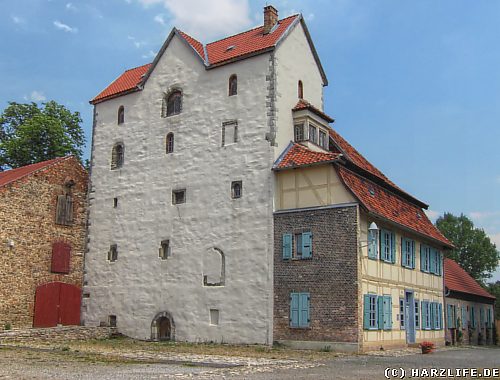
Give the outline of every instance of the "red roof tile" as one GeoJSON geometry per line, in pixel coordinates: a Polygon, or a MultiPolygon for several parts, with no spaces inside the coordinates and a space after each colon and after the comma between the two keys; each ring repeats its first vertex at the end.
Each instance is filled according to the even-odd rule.
{"type": "Polygon", "coordinates": [[[451,248],[453,246],[431,222],[421,208],[393,193],[379,185],[360,176],[342,166],[336,165],[337,169],[341,179],[354,195],[369,212],[410,229],[420,234],[431,238],[451,248]]]}
{"type": "Polygon", "coordinates": [[[68,156],[66,157],[62,157],[50,160],[29,165],[18,168],[5,171],[0,173],[0,188],[8,184],[18,180],[24,177],[32,174],[37,171],[42,170],[54,164],[67,159],[72,156],[68,156]]]}
{"type": "Polygon", "coordinates": [[[186,34],[186,33],[179,30],[179,34],[188,42],[199,55],[205,62],[206,59],[203,44],[192,37],[186,34]]]}
{"type": "Polygon", "coordinates": [[[152,64],[147,64],[142,66],[127,70],[93,99],[91,101],[92,104],[120,95],[133,91],[140,90],[136,87],[140,84],[143,77],[144,76],[152,64]]]}
{"type": "Polygon", "coordinates": [[[292,111],[309,110],[327,121],[331,123],[335,120],[319,109],[317,108],[307,101],[301,98],[293,109],[292,107],[292,111]]]}
{"type": "Polygon", "coordinates": [[[331,138],[337,147],[339,152],[344,154],[345,158],[356,166],[376,177],[395,189],[411,199],[421,206],[427,208],[428,206],[423,202],[415,198],[401,189],[372,164],[341,136],[334,130],[330,129],[329,133],[331,138]]]}
{"type": "Polygon", "coordinates": [[[451,259],[445,257],[444,264],[444,277],[445,287],[452,291],[470,294],[484,297],[492,299],[497,299],[478,284],[458,263],[451,259]]]}
{"type": "Polygon", "coordinates": [[[235,35],[207,44],[208,59],[209,65],[218,65],[224,62],[273,48],[279,39],[289,27],[301,15],[294,15],[283,19],[278,22],[278,26],[271,33],[263,34],[263,25],[251,30],[235,35]]]}
{"type": "Polygon", "coordinates": [[[287,149],[285,150],[283,155],[278,159],[273,167],[273,169],[277,170],[293,168],[303,166],[310,166],[316,164],[332,162],[337,159],[340,155],[336,153],[326,153],[313,151],[299,144],[291,142],[287,149]]]}

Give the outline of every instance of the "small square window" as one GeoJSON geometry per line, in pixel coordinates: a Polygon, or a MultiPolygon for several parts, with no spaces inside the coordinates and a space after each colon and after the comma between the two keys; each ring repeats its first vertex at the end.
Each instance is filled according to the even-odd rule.
{"type": "Polygon", "coordinates": [[[210,325],[219,325],[219,310],[217,309],[210,309],[210,325]]]}
{"type": "Polygon", "coordinates": [[[108,318],[108,323],[109,327],[117,327],[117,319],[116,315],[109,315],[108,318]]]}
{"type": "Polygon", "coordinates": [[[166,260],[170,255],[170,251],[169,240],[165,240],[161,241],[161,246],[159,250],[159,256],[162,260],[166,260]]]}
{"type": "Polygon", "coordinates": [[[242,196],[242,181],[233,181],[231,184],[231,195],[233,199],[241,198],[242,196]]]}
{"type": "Polygon", "coordinates": [[[180,189],[182,190],[173,190],[172,193],[172,204],[181,204],[186,202],[186,190],[184,189],[180,189]]]}

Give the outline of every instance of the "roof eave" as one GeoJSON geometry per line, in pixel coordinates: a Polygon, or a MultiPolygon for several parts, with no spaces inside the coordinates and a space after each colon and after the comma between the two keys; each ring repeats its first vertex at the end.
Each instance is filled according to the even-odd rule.
{"type": "Polygon", "coordinates": [[[99,103],[101,103],[108,100],[120,97],[134,92],[140,91],[143,89],[138,86],[134,87],[134,88],[124,91],[108,96],[101,98],[97,100],[93,99],[94,100],[89,101],[90,104],[95,105],[99,103]]]}

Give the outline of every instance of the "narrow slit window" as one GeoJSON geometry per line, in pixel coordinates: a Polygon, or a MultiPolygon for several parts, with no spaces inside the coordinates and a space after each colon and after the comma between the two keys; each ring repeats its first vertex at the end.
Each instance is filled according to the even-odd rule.
{"type": "Polygon", "coordinates": [[[118,118],[117,123],[119,124],[123,124],[124,122],[124,106],[120,106],[118,110],[118,118]]]}
{"type": "Polygon", "coordinates": [[[108,318],[108,323],[109,327],[117,327],[117,319],[116,315],[109,315],[108,318]]]}
{"type": "Polygon", "coordinates": [[[301,80],[299,80],[298,83],[298,97],[299,99],[303,99],[303,84],[301,80]]]}
{"type": "Polygon", "coordinates": [[[111,245],[109,250],[108,253],[108,259],[110,262],[114,262],[117,261],[118,253],[117,246],[118,245],[114,244],[112,245],[111,245]]]}
{"type": "Polygon", "coordinates": [[[233,199],[241,198],[242,196],[242,181],[233,181],[231,184],[231,194],[233,199]]]}
{"type": "Polygon", "coordinates": [[[117,145],[116,143],[112,150],[111,165],[111,170],[113,170],[118,169],[122,167],[124,162],[124,147],[122,143],[118,143],[117,145]]]}
{"type": "Polygon", "coordinates": [[[236,74],[234,74],[230,76],[229,81],[229,96],[237,95],[237,78],[236,74]]]}
{"type": "Polygon", "coordinates": [[[159,254],[160,259],[165,260],[170,256],[170,245],[169,240],[162,240],[160,245],[159,254]]]}
{"type": "Polygon", "coordinates": [[[166,154],[173,153],[174,149],[174,134],[172,133],[168,133],[166,139],[166,154]]]}
{"type": "Polygon", "coordinates": [[[118,198],[116,197],[114,198],[113,199],[113,208],[117,208],[118,206],[118,198]]]}

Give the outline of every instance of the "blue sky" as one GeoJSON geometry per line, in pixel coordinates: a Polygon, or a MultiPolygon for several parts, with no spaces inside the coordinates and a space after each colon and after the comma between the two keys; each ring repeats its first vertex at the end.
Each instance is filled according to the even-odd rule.
{"type": "MultiPolygon", "coordinates": [[[[500,51],[497,47],[500,40],[500,1],[484,0],[427,0],[411,1],[389,0],[308,0],[277,0],[270,3],[277,7],[281,17],[298,12],[303,13],[330,82],[325,91],[325,111],[336,119],[335,128],[370,160],[402,188],[431,205],[429,215],[434,218],[445,211],[467,214],[500,247],[500,88],[500,51]]],[[[6,107],[9,100],[17,102],[55,100],[82,114],[85,130],[90,145],[92,109],[87,102],[126,69],[150,62],[173,26],[177,26],[205,43],[262,23],[262,9],[267,1],[227,0],[117,0],[97,1],[20,0],[14,1],[0,0],[0,71],[3,76],[0,88],[0,110],[6,107]]],[[[500,270],[494,277],[500,281],[500,270]]]]}

